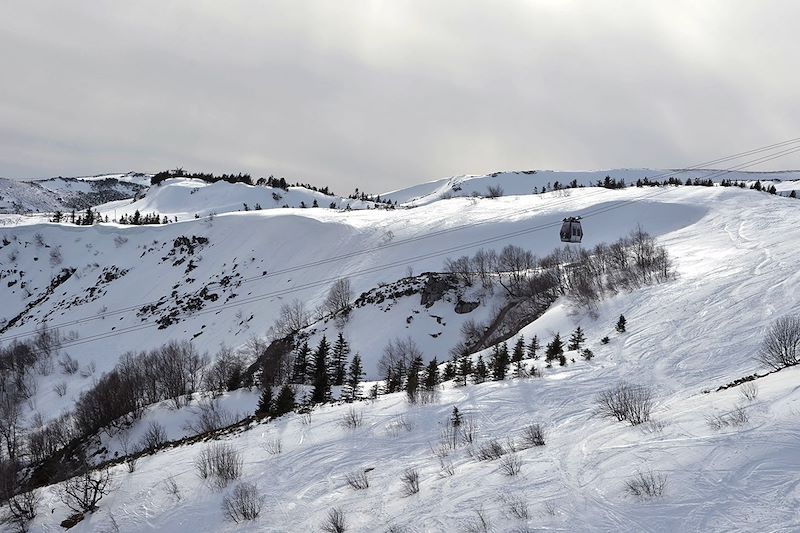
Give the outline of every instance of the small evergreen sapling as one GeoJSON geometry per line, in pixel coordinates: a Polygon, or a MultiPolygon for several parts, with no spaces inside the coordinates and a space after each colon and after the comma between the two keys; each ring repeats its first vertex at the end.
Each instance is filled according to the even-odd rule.
{"type": "Polygon", "coordinates": [[[582,344],[586,341],[585,335],[581,327],[578,326],[571,336],[569,342],[569,350],[580,350],[582,344]]]}
{"type": "Polygon", "coordinates": [[[617,332],[622,333],[626,332],[626,320],[624,316],[620,315],[619,319],[615,327],[615,328],[617,332]]]}

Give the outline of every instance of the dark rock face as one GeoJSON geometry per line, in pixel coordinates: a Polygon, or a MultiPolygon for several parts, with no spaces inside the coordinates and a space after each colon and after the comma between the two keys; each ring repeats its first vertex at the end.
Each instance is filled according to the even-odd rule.
{"type": "Polygon", "coordinates": [[[481,304],[479,302],[475,302],[465,301],[459,299],[459,300],[456,304],[454,311],[459,314],[463,314],[470,313],[475,309],[481,304]]]}
{"type": "Polygon", "coordinates": [[[434,274],[429,274],[426,282],[421,292],[421,304],[428,308],[438,301],[441,300],[448,291],[457,287],[457,281],[451,276],[446,276],[434,274]]]}

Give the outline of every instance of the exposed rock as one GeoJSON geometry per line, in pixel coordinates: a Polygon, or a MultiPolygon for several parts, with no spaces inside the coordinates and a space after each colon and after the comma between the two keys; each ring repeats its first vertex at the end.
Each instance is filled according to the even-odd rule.
{"type": "Polygon", "coordinates": [[[454,277],[450,276],[440,275],[432,273],[428,275],[427,280],[421,292],[421,304],[428,308],[438,301],[442,299],[445,294],[450,290],[456,288],[457,282],[454,277]]]}
{"type": "Polygon", "coordinates": [[[476,302],[464,301],[460,299],[455,306],[455,312],[459,314],[463,314],[470,313],[480,305],[480,302],[476,302]]]}

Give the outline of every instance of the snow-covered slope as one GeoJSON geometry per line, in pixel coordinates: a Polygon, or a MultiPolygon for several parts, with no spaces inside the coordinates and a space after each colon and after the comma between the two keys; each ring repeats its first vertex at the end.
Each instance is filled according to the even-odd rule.
{"type": "MultiPolygon", "coordinates": [[[[495,531],[554,529],[574,531],[789,531],[798,527],[796,474],[799,464],[797,368],[758,379],[760,392],[756,401],[744,402],[737,388],[706,393],[759,368],[754,358],[764,331],[775,318],[800,310],[799,276],[796,265],[799,201],[738,188],[706,187],[600,189],[595,187],[515,197],[516,174],[499,182],[506,194],[498,199],[469,198],[416,202],[420,207],[396,210],[264,209],[151,227],[40,225],[0,228],[2,314],[7,324],[0,336],[4,342],[31,331],[42,317],[78,335],[64,347],[87,370],[94,361],[96,375],[111,368],[124,350],[152,348],[172,338],[190,339],[212,354],[222,342],[239,346],[251,335],[265,335],[282,304],[296,297],[311,307],[320,304],[333,280],[349,277],[356,295],[415,273],[440,270],[444,259],[513,243],[543,255],[560,245],[557,226],[564,215],[583,215],[585,246],[614,241],[638,226],[658,237],[676,263],[677,279],[605,299],[593,316],[561,301],[520,332],[528,340],[535,334],[544,341],[582,325],[595,357],[554,368],[529,360],[544,376],[465,386],[445,385],[434,404],[409,405],[400,393],[353,405],[323,405],[307,417],[291,414],[223,438],[244,455],[243,480],[256,483],[265,499],[263,515],[254,523],[235,524],[225,518],[220,502],[232,489],[213,489],[196,475],[192,463],[207,443],[184,445],[141,459],[135,472],[114,466],[114,491],[73,532],[113,529],[112,520],[124,531],[316,531],[334,506],[344,511],[351,531],[471,531],[481,507],[495,531]],[[655,392],[654,424],[642,429],[597,416],[596,394],[623,380],[648,386],[655,392]],[[546,446],[517,451],[522,464],[519,476],[503,476],[498,461],[477,461],[469,452],[491,439],[520,441],[523,426],[536,421],[547,428],[546,446]],[[433,452],[453,405],[477,423],[476,443],[449,452],[455,473],[447,476],[433,452]],[[625,482],[638,471],[651,469],[668,477],[664,497],[642,502],[624,493],[625,482]],[[750,420],[742,426],[715,430],[706,422],[710,414],[728,412],[741,403],[750,420]],[[219,296],[192,313],[170,315],[174,300],[198,295],[203,287],[219,296]],[[411,466],[420,471],[420,493],[404,497],[400,475],[411,466]],[[354,492],[345,481],[347,473],[371,467],[369,489],[354,492]],[[351,407],[364,414],[362,426],[352,431],[341,424],[351,407]],[[510,515],[508,499],[520,498],[528,505],[528,519],[510,515]],[[627,333],[614,333],[613,324],[621,313],[629,320],[627,333]],[[76,269],[60,285],[47,290],[63,269],[76,269]],[[166,491],[169,476],[179,485],[179,498],[166,491]],[[272,455],[265,449],[279,438],[283,453],[272,455]],[[136,314],[146,302],[162,302],[140,317],[136,314]]],[[[385,312],[380,306],[357,308],[344,330],[372,376],[386,340],[411,335],[427,357],[444,356],[466,315],[458,315],[447,300],[423,311],[417,294],[401,298],[385,312]]],[[[56,414],[92,383],[88,376],[43,378],[30,405],[47,418],[56,414]],[[52,385],[68,378],[68,395],[57,398],[52,385]]],[[[44,507],[33,526],[53,531],[68,513],[55,486],[43,489],[44,507]]],[[[157,406],[131,431],[138,436],[152,417],[179,427],[185,414],[157,406]]],[[[223,398],[232,409],[252,409],[256,396],[235,392],[223,398]]],[[[405,201],[438,193],[435,187],[410,192],[405,201]]],[[[316,335],[338,331],[332,322],[318,324],[316,335]]]]}
{"type": "Polygon", "coordinates": [[[574,182],[579,186],[592,186],[603,181],[608,176],[618,181],[622,180],[629,185],[634,184],[638,179],[663,180],[675,177],[683,182],[687,179],[711,179],[717,182],[722,180],[741,181],[751,184],[758,180],[775,184],[779,191],[789,191],[799,189],[800,171],[792,170],[765,172],[731,171],[711,169],[676,170],[644,168],[640,169],[618,169],[583,171],[532,170],[513,172],[498,172],[487,175],[468,175],[445,178],[385,193],[381,196],[403,205],[416,206],[452,197],[486,196],[490,187],[499,187],[504,195],[527,195],[551,190],[560,186],[565,187],[574,182]]]}
{"type": "Polygon", "coordinates": [[[50,212],[58,210],[67,211],[71,209],[79,210],[102,203],[134,197],[138,193],[144,189],[149,180],[149,176],[135,173],[96,176],[85,178],[54,178],[30,181],[19,181],[0,178],[0,213],[15,213],[50,212]]]}
{"type": "Polygon", "coordinates": [[[171,178],[149,189],[145,195],[133,202],[124,200],[97,206],[98,211],[111,219],[125,215],[132,216],[137,209],[141,214],[156,213],[173,219],[184,220],[216,214],[231,212],[289,207],[312,207],[316,201],[319,207],[330,208],[332,203],[339,209],[364,209],[368,207],[374,207],[375,203],[328,195],[302,187],[290,187],[286,190],[265,186],[253,186],[240,183],[233,184],[223,181],[209,183],[198,179],[180,178],[171,178]]]}

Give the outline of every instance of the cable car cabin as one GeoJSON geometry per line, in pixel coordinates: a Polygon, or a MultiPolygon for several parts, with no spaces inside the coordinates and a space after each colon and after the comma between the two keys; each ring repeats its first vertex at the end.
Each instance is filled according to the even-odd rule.
{"type": "Polygon", "coordinates": [[[583,235],[580,219],[580,217],[569,217],[563,219],[563,223],[560,232],[560,238],[562,242],[580,243],[583,235]]]}

